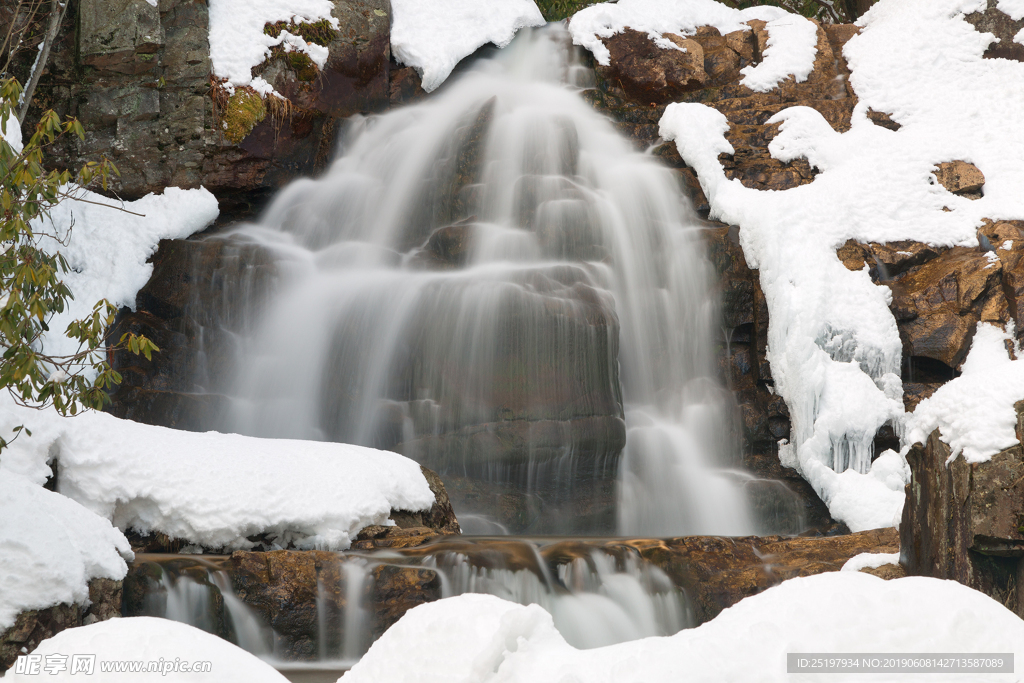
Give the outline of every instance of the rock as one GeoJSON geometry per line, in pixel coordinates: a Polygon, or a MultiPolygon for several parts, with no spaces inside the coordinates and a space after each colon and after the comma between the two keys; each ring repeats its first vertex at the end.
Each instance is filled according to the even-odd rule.
{"type": "Polygon", "coordinates": [[[122,582],[103,578],[94,578],[88,582],[91,605],[86,608],[80,605],[59,604],[48,608],[21,612],[11,627],[0,633],[0,675],[12,666],[19,655],[33,651],[43,641],[68,628],[80,626],[121,616],[122,582]]]}
{"type": "Polygon", "coordinates": [[[245,122],[237,134],[225,135],[221,125],[235,114],[228,97],[211,77],[207,3],[194,0],[164,0],[158,8],[142,0],[85,0],[80,5],[78,22],[72,22],[57,44],[47,73],[41,80],[30,116],[37,116],[46,107],[80,118],[88,133],[84,141],[63,140],[52,150],[54,162],[74,167],[108,154],[122,172],[111,180],[111,191],[130,199],[171,186],[207,188],[228,202],[243,203],[296,177],[323,168],[333,153],[335,122],[354,113],[379,111],[389,106],[390,6],[387,0],[335,0],[333,13],[341,27],[326,44],[330,53],[322,72],[298,54],[279,51],[254,70],[290,100],[287,106],[245,122]]]}
{"type": "Polygon", "coordinates": [[[966,356],[977,322],[981,320],[999,320],[1006,305],[1005,298],[999,285],[1003,268],[998,260],[992,262],[982,250],[956,247],[895,278],[890,284],[893,298],[891,308],[896,318],[904,345],[904,357],[923,357],[938,361],[956,370],[966,356]]]}
{"type": "Polygon", "coordinates": [[[390,565],[379,565],[372,570],[372,586],[369,592],[369,602],[373,605],[370,636],[374,641],[402,617],[410,608],[443,598],[441,576],[433,569],[390,565]]]}
{"type": "Polygon", "coordinates": [[[664,570],[675,584],[684,589],[692,603],[698,624],[711,620],[724,609],[751,595],[757,594],[787,579],[841,569],[847,560],[862,552],[881,553],[895,553],[899,547],[898,531],[888,528],[839,536],[811,538],[754,537],[732,538],[704,537],[688,537],[659,540],[627,540],[620,543],[636,550],[645,559],[664,570]]]}
{"type": "Polygon", "coordinates": [[[964,161],[953,161],[938,164],[935,175],[939,183],[950,192],[973,199],[980,198],[985,179],[983,173],[974,165],[964,161]]]}
{"type": "Polygon", "coordinates": [[[228,401],[224,393],[232,378],[235,335],[246,330],[255,318],[257,310],[277,282],[277,270],[271,252],[253,242],[216,238],[192,240],[162,240],[153,258],[154,273],[136,297],[136,311],[122,310],[106,337],[116,343],[125,332],[147,335],[161,349],[149,360],[124,350],[114,352],[111,365],[123,376],[123,383],[114,391],[108,411],[119,417],[156,425],[201,432],[217,428],[228,401]]]}
{"type": "Polygon", "coordinates": [[[687,51],[660,48],[644,33],[628,29],[603,40],[610,51],[610,67],[598,66],[598,73],[604,78],[615,81],[631,98],[644,103],[662,103],[674,100],[683,93],[703,87],[709,78],[704,70],[704,57],[702,48],[694,41],[670,33],[663,36],[687,51]]]}
{"type": "Polygon", "coordinates": [[[453,269],[463,266],[469,258],[476,230],[475,217],[434,230],[423,247],[412,256],[412,262],[431,268],[442,269],[453,269]]]}
{"type": "MultiPolygon", "coordinates": [[[[986,593],[1020,615],[1024,616],[1024,504],[1024,446],[1017,444],[993,456],[989,462],[969,464],[959,457],[947,465],[950,450],[937,431],[930,435],[926,443],[913,445],[907,457],[912,473],[901,523],[902,563],[908,574],[955,580],[986,593]]],[[[1018,415],[1018,436],[1024,421],[1024,401],[1014,405],[1018,415]]]]}
{"type": "Polygon", "coordinates": [[[973,12],[964,16],[965,20],[974,26],[979,33],[990,33],[994,35],[994,40],[985,51],[983,57],[989,59],[1004,59],[1024,62],[1024,46],[1013,41],[1017,34],[1024,29],[1024,19],[1014,20],[1006,13],[998,9],[998,0],[988,0],[986,10],[973,12]]]}
{"type": "Polygon", "coordinates": [[[858,571],[865,573],[870,574],[886,580],[901,578],[908,576],[906,571],[901,564],[887,564],[874,568],[865,568],[858,571]]]}

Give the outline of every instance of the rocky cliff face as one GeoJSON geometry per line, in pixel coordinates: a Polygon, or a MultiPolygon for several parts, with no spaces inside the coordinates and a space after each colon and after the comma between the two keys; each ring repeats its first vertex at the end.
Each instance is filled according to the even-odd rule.
{"type": "Polygon", "coordinates": [[[77,22],[68,22],[53,53],[47,75],[41,81],[31,115],[47,108],[79,118],[88,133],[84,141],[69,141],[50,158],[73,168],[106,154],[122,172],[110,188],[122,197],[133,198],[171,186],[206,187],[222,198],[222,209],[258,200],[263,192],[275,189],[299,175],[312,173],[325,166],[333,150],[336,124],[352,114],[382,110],[390,100],[390,6],[387,0],[338,0],[333,13],[342,27],[325,41],[331,53],[322,71],[277,53],[257,69],[288,101],[272,101],[259,112],[246,111],[243,100],[228,97],[211,75],[208,7],[202,0],[164,0],[155,7],[144,0],[81,0],[77,4],[77,22]]]}

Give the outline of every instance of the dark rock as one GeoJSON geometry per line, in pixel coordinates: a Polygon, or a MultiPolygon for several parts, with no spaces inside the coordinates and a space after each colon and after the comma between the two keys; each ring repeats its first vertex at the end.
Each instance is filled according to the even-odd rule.
{"type": "MultiPolygon", "coordinates": [[[[1020,615],[1024,616],[1024,593],[1021,582],[1024,578],[1024,447],[1018,444],[995,455],[987,462],[968,464],[959,456],[947,464],[951,451],[935,431],[925,444],[914,444],[907,456],[912,475],[901,524],[901,562],[908,574],[955,580],[989,595],[1020,615]]],[[[1019,424],[1024,420],[1024,401],[1015,405],[1019,424]]]]}
{"type": "Polygon", "coordinates": [[[873,110],[869,108],[867,112],[867,116],[872,122],[881,127],[894,131],[898,131],[902,126],[891,118],[890,114],[873,110]]]}

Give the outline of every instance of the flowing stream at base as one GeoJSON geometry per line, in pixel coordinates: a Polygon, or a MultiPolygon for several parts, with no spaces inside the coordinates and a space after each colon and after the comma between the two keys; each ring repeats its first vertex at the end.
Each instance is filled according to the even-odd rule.
{"type": "MultiPolygon", "coordinates": [[[[215,237],[240,250],[256,246],[273,254],[277,279],[270,293],[255,294],[238,309],[254,311],[235,340],[236,371],[221,387],[211,380],[203,389],[232,397],[220,429],[258,436],[340,441],[398,451],[439,471],[466,532],[637,536],[722,535],[801,532],[801,506],[783,484],[756,479],[741,470],[731,394],[713,378],[713,338],[719,315],[697,220],[672,173],[648,154],[640,153],[579,95],[590,77],[561,24],[523,32],[508,48],[479,58],[429,100],[375,117],[353,119],[343,133],[339,157],[320,178],[297,180],[281,191],[260,221],[215,237]]],[[[541,560],[528,567],[473,562],[464,548],[415,560],[441,577],[443,596],[480,591],[546,607],[569,642],[584,648],[675,632],[693,623],[684,595],[657,569],[638,560],[595,553],[555,566],[541,560]]],[[[299,658],[329,661],[360,657],[372,639],[362,595],[378,567],[388,563],[409,564],[408,556],[392,555],[345,556],[338,585],[318,584],[316,648],[299,658]]],[[[209,599],[224,605],[234,642],[263,656],[282,658],[273,631],[233,594],[226,574],[207,569],[204,576],[164,573],[146,611],[208,627],[209,599]]],[[[537,544],[509,540],[536,556],[537,544]]]]}

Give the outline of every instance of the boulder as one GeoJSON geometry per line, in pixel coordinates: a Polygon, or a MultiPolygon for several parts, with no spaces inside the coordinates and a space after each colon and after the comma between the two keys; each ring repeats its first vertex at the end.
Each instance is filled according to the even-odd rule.
{"type": "Polygon", "coordinates": [[[1024,62],[1024,46],[1014,41],[1019,32],[1024,29],[1024,19],[1014,20],[998,7],[998,0],[988,0],[987,8],[981,11],[976,11],[966,15],[965,20],[975,27],[978,32],[993,34],[994,40],[986,49],[983,57],[989,59],[1004,59],[1024,62]]]}

